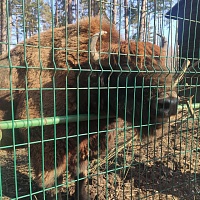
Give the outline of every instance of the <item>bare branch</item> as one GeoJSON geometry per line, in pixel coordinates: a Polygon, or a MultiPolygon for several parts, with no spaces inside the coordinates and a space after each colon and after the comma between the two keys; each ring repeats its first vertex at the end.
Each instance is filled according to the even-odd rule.
{"type": "Polygon", "coordinates": [[[161,36],[161,48],[165,50],[166,52],[167,48],[167,44],[168,44],[166,39],[165,36],[161,35],[162,34],[157,34],[160,38],[161,36]]]}
{"type": "Polygon", "coordinates": [[[190,61],[189,60],[185,60],[183,63],[182,68],[182,72],[176,77],[174,82],[173,87],[176,87],[177,85],[182,79],[185,73],[188,68],[189,64],[190,66],[190,61]]]}
{"type": "Polygon", "coordinates": [[[187,69],[191,70],[195,68],[200,64],[200,60],[197,61],[187,69]]]}

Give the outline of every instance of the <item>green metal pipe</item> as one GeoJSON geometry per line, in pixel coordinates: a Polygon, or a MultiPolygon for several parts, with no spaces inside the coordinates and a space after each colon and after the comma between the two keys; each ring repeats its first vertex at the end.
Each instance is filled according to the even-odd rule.
{"type": "MultiPolygon", "coordinates": [[[[28,119],[19,120],[15,120],[1,121],[0,124],[0,130],[4,129],[21,128],[33,127],[37,126],[46,125],[50,125],[57,124],[66,123],[67,120],[69,123],[73,122],[77,122],[77,115],[69,115],[68,117],[64,116],[49,117],[43,118],[38,118],[32,119],[26,120],[28,119]]],[[[79,116],[79,121],[86,121],[88,120],[88,116],[87,114],[83,114],[79,116]]],[[[99,118],[98,117],[97,115],[89,115],[89,119],[91,120],[95,120],[99,118]]],[[[100,116],[99,119],[106,119],[106,116],[100,116]]]]}
{"type": "MultiPolygon", "coordinates": [[[[66,123],[67,120],[69,123],[73,122],[77,122],[77,115],[69,115],[68,117],[64,116],[49,117],[43,118],[38,118],[32,119],[26,120],[28,119],[19,120],[15,120],[1,121],[0,124],[0,130],[6,129],[19,128],[23,128],[39,126],[44,125],[50,125],[57,124],[66,123]]],[[[87,121],[88,119],[88,115],[86,114],[81,114],[79,117],[79,121],[87,121]]],[[[95,115],[90,115],[89,118],[91,120],[97,120],[99,116],[95,115]]],[[[195,103],[197,104],[192,104],[192,107],[197,109],[200,108],[200,103],[195,103]]],[[[182,104],[184,105],[179,105],[178,108],[180,110],[183,108],[187,108],[187,104],[182,104]]],[[[100,116],[99,119],[105,119],[108,117],[106,116],[100,116]]]]}

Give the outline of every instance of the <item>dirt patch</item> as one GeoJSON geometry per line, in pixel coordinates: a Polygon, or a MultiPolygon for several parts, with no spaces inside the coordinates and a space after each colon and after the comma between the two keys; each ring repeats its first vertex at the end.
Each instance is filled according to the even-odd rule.
{"type": "MultiPolygon", "coordinates": [[[[102,200],[107,199],[111,200],[118,199],[144,199],[153,200],[166,199],[185,200],[200,199],[200,163],[199,154],[200,150],[199,135],[199,113],[197,109],[195,112],[195,117],[191,118],[185,110],[179,112],[174,124],[173,120],[166,133],[162,132],[160,137],[154,137],[141,140],[135,137],[132,130],[123,132],[118,136],[116,148],[112,150],[106,158],[92,161],[89,167],[88,189],[91,199],[97,199],[102,200]]],[[[22,148],[16,150],[16,154],[0,150],[1,164],[1,175],[3,196],[3,200],[18,197],[25,197],[21,199],[30,199],[29,194],[33,192],[32,199],[43,199],[43,193],[37,194],[39,190],[34,180],[34,173],[29,166],[29,162],[27,150],[22,148]]],[[[73,183],[69,185],[68,193],[65,186],[63,186],[63,198],[69,194],[68,199],[73,199],[74,185],[73,183]]],[[[66,183],[64,180],[63,185],[66,183]]]]}

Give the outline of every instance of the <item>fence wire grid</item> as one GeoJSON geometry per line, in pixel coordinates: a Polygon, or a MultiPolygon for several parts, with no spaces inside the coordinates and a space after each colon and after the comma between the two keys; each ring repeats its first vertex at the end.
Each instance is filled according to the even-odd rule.
{"type": "Polygon", "coordinates": [[[87,200],[158,199],[183,200],[200,199],[200,161],[199,157],[200,147],[199,137],[200,99],[199,61],[200,57],[200,0],[124,0],[2,0],[0,4],[0,157],[0,199],[47,200],[87,200]]]}

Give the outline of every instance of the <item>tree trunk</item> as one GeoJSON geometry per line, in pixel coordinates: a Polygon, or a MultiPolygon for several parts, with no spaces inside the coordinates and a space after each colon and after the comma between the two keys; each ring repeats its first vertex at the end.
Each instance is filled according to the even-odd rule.
{"type": "Polygon", "coordinates": [[[1,35],[0,39],[2,43],[0,45],[0,54],[3,54],[7,52],[7,47],[6,43],[7,33],[6,12],[6,0],[1,0],[1,30],[0,34],[1,33],[0,37],[1,35]]]}
{"type": "Polygon", "coordinates": [[[92,0],[92,12],[93,12],[92,16],[95,16],[99,14],[100,9],[99,2],[98,2],[94,0],[92,0]]]}
{"type": "Polygon", "coordinates": [[[68,0],[67,2],[66,0],[66,7],[67,13],[68,17],[67,15],[68,19],[68,24],[72,24],[73,22],[73,17],[72,4],[72,0],[68,0]]]}
{"type": "MultiPolygon", "coordinates": [[[[11,2],[9,2],[9,23],[10,37],[10,42],[12,39],[12,24],[13,26],[12,21],[12,15],[11,2]]],[[[8,33],[7,36],[8,37],[8,33]]],[[[8,42],[8,38],[7,39],[8,42]]],[[[8,49],[7,50],[8,52],[8,49]]]]}
{"type": "Polygon", "coordinates": [[[124,7],[125,5],[124,9],[125,17],[125,38],[127,41],[128,37],[128,4],[127,0],[124,1],[124,7]]]}
{"type": "Polygon", "coordinates": [[[55,16],[54,23],[55,27],[58,27],[59,22],[58,19],[58,0],[56,0],[55,5],[55,16]]]}
{"type": "MultiPolygon", "coordinates": [[[[155,45],[157,43],[156,38],[156,20],[157,6],[157,2],[158,1],[154,0],[154,30],[153,37],[154,35],[153,42],[155,45]]],[[[160,24],[159,22],[158,24],[160,24]]],[[[159,18],[158,19],[159,21],[159,18]]]]}
{"type": "Polygon", "coordinates": [[[18,15],[16,15],[16,22],[15,20],[16,26],[15,24],[16,32],[16,40],[18,45],[19,41],[19,28],[18,15]]]}
{"type": "Polygon", "coordinates": [[[117,13],[116,2],[117,4],[116,0],[113,0],[113,4],[112,13],[112,23],[116,25],[117,21],[116,19],[117,13]]]}
{"type": "Polygon", "coordinates": [[[145,37],[146,27],[146,10],[147,0],[142,0],[141,13],[140,18],[139,33],[139,38],[138,36],[139,41],[144,41],[145,39],[144,35],[145,37]]]}

